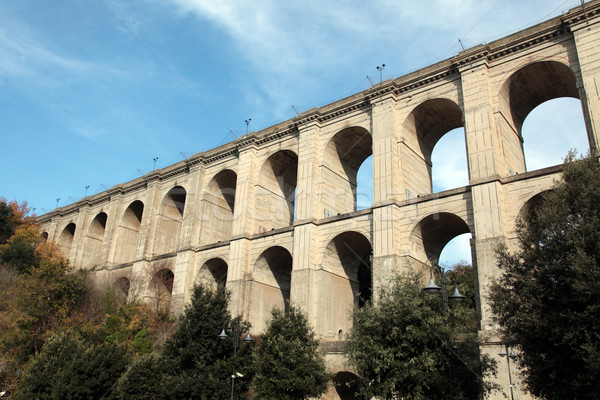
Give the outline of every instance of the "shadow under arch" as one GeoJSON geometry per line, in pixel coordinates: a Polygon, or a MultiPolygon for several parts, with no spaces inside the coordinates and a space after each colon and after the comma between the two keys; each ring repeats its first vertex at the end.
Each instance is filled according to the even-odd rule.
{"type": "Polygon", "coordinates": [[[168,268],[162,268],[155,272],[150,282],[148,289],[147,301],[158,311],[163,312],[169,312],[174,282],[174,273],[168,268]]]}
{"type": "Polygon", "coordinates": [[[115,260],[116,263],[125,263],[133,261],[135,259],[144,208],[144,202],[137,200],[131,203],[124,212],[117,230],[117,240],[119,244],[116,249],[115,260]]]}
{"type": "Polygon", "coordinates": [[[256,261],[252,270],[251,297],[251,304],[250,321],[258,332],[263,332],[266,328],[270,316],[271,311],[274,307],[285,311],[289,306],[291,289],[292,265],[293,261],[292,256],[288,250],[280,246],[274,246],[263,251],[256,261]]]}
{"type": "Polygon", "coordinates": [[[454,238],[462,234],[471,233],[468,224],[461,218],[454,214],[446,212],[432,214],[422,219],[416,224],[411,233],[411,252],[414,257],[423,264],[428,266],[432,263],[437,264],[441,253],[444,247],[454,238]]]}
{"type": "Polygon", "coordinates": [[[372,139],[371,134],[367,129],[355,126],[346,128],[338,132],[330,139],[325,148],[321,174],[322,183],[320,194],[323,198],[323,203],[326,209],[324,217],[339,214],[343,214],[356,211],[357,207],[357,173],[363,163],[372,153],[372,139]]]}
{"type": "Polygon", "coordinates": [[[187,193],[183,187],[179,186],[175,186],[165,195],[160,206],[158,228],[155,254],[163,254],[175,252],[179,245],[180,236],[184,213],[187,193]]]}
{"type": "Polygon", "coordinates": [[[355,373],[348,371],[339,371],[332,375],[332,379],[336,393],[341,400],[362,400],[363,398],[360,394],[360,382],[359,378],[355,373]]]}
{"type": "Polygon", "coordinates": [[[116,279],[113,285],[113,289],[115,298],[119,304],[123,304],[127,303],[129,294],[130,286],[131,286],[130,281],[127,277],[121,277],[116,279]]]}
{"type": "Polygon", "coordinates": [[[290,226],[294,220],[294,213],[295,195],[297,183],[297,178],[298,158],[297,154],[290,150],[280,150],[269,156],[262,166],[260,172],[258,181],[255,187],[255,197],[254,218],[256,226],[255,232],[259,232],[261,228],[268,230],[290,226]]]}
{"type": "Polygon", "coordinates": [[[228,168],[217,173],[209,182],[204,192],[202,199],[202,224],[200,236],[200,240],[201,244],[209,244],[230,239],[232,233],[237,182],[237,174],[228,168]]]}
{"type": "MultiPolygon", "coordinates": [[[[581,101],[578,88],[576,75],[569,66],[557,61],[537,61],[526,65],[511,74],[502,85],[498,95],[499,109],[500,115],[504,118],[498,118],[500,131],[506,154],[508,165],[508,173],[523,173],[527,171],[523,144],[525,139],[522,130],[525,119],[535,108],[550,100],[562,98],[573,98],[581,101]]],[[[569,149],[564,149],[565,154],[569,149]]]]}
{"type": "Polygon", "coordinates": [[[372,246],[370,241],[361,233],[354,231],[346,231],[335,236],[325,247],[321,266],[317,278],[319,282],[318,295],[320,299],[317,320],[317,333],[332,340],[347,332],[352,327],[352,312],[355,306],[362,306],[372,298],[372,246]]]}
{"type": "Polygon", "coordinates": [[[403,125],[403,132],[406,139],[405,144],[409,149],[403,154],[414,168],[410,170],[411,176],[404,179],[410,184],[407,189],[414,196],[432,193],[432,154],[437,143],[445,134],[455,129],[464,127],[462,110],[454,101],[442,98],[436,98],[425,101],[414,108],[407,118],[403,125]]]}
{"type": "Polygon", "coordinates": [[[218,285],[226,285],[228,273],[228,264],[222,259],[217,257],[210,259],[203,264],[198,273],[197,282],[212,288],[216,287],[218,285]]]}
{"type": "Polygon", "coordinates": [[[71,248],[73,243],[76,228],[76,224],[72,222],[66,225],[66,226],[61,233],[59,237],[58,243],[64,256],[69,260],[71,248]]]}
{"type": "Polygon", "coordinates": [[[108,216],[105,212],[99,212],[94,218],[90,224],[84,242],[84,251],[83,264],[84,268],[90,268],[96,266],[101,260],[102,246],[106,229],[106,225],[108,216]]]}

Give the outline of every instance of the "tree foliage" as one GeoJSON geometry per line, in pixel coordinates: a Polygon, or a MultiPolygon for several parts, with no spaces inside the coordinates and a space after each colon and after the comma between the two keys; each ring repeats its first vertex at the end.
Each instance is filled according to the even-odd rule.
{"type": "Polygon", "coordinates": [[[518,250],[511,254],[506,248],[499,249],[498,265],[504,275],[493,285],[490,298],[492,309],[502,328],[503,339],[507,344],[520,347],[517,361],[524,369],[524,381],[528,389],[537,397],[551,399],[574,399],[595,398],[600,388],[600,247],[600,168],[597,158],[593,157],[578,160],[570,153],[565,162],[562,178],[518,224],[518,250]]]}
{"type": "Polygon", "coordinates": [[[397,277],[391,286],[383,288],[376,303],[369,303],[363,308],[355,309],[353,317],[353,327],[349,333],[347,345],[348,357],[360,377],[362,394],[365,398],[408,399],[448,398],[452,395],[454,399],[478,399],[482,393],[492,389],[492,384],[484,383],[484,379],[495,372],[494,364],[486,357],[480,357],[476,333],[472,323],[474,310],[463,305],[453,306],[447,311],[443,308],[441,296],[430,296],[422,290],[425,280],[421,274],[407,273],[397,277]]]}
{"type": "Polygon", "coordinates": [[[228,311],[229,296],[223,286],[213,289],[199,285],[194,287],[191,300],[179,322],[176,330],[166,343],[160,355],[147,355],[133,365],[121,379],[118,386],[119,395],[128,398],[148,398],[148,392],[144,392],[141,388],[152,388],[152,399],[203,399],[228,398],[230,394],[230,386],[232,371],[240,372],[245,378],[235,380],[235,397],[240,398],[248,392],[249,382],[252,378],[251,347],[242,344],[234,358],[233,353],[233,343],[232,339],[220,340],[218,335],[224,327],[229,330],[236,323],[241,325],[240,336],[247,332],[248,326],[237,319],[233,320],[228,311]],[[141,372],[145,369],[149,371],[145,374],[141,372]]]}
{"type": "Polygon", "coordinates": [[[252,386],[256,397],[260,399],[304,400],[310,398],[318,397],[325,392],[329,378],[322,355],[318,351],[318,342],[314,337],[314,333],[308,324],[307,319],[298,308],[290,307],[285,312],[276,309],[272,311],[272,317],[258,347],[255,352],[256,372],[252,386]]]}
{"type": "Polygon", "coordinates": [[[123,348],[119,346],[109,345],[88,346],[76,335],[69,333],[59,333],[49,339],[42,349],[32,360],[24,374],[15,397],[16,400],[33,400],[94,399],[113,399],[112,389],[116,382],[127,366],[128,359],[123,348]]]}

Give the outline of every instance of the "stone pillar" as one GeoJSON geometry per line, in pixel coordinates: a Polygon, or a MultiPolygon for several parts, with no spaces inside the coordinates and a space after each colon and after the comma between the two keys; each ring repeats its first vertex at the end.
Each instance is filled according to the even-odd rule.
{"type": "Polygon", "coordinates": [[[194,194],[186,206],[190,208],[191,218],[191,236],[189,244],[193,247],[201,246],[200,237],[203,221],[202,220],[203,212],[202,207],[203,193],[206,183],[204,177],[205,170],[201,164],[199,164],[190,168],[190,177],[189,181],[190,185],[190,190],[194,194]]]}
{"type": "Polygon", "coordinates": [[[319,163],[322,153],[320,146],[322,141],[320,137],[321,129],[319,122],[316,119],[307,121],[299,127],[299,144],[296,204],[296,221],[301,221],[313,219],[323,218],[323,210],[319,202],[322,194],[318,192],[320,175],[319,172],[319,163]]]}
{"type": "Polygon", "coordinates": [[[486,293],[492,279],[499,275],[496,263],[497,258],[495,250],[498,245],[506,241],[503,212],[505,195],[498,177],[508,175],[506,161],[501,151],[502,145],[493,116],[489,88],[487,64],[484,60],[462,67],[461,72],[465,118],[465,127],[473,208],[473,223],[472,242],[475,246],[473,262],[477,275],[478,308],[482,330],[493,330],[492,318],[487,300],[479,294],[486,293]]]}
{"type": "Polygon", "coordinates": [[[256,157],[254,148],[248,147],[243,149],[239,152],[239,156],[237,172],[237,178],[232,233],[232,237],[247,236],[256,232],[251,232],[253,217],[254,187],[255,181],[256,157]]]}
{"type": "Polygon", "coordinates": [[[502,155],[502,148],[497,131],[491,101],[492,96],[489,87],[488,67],[486,61],[478,61],[461,68],[462,91],[464,108],[465,133],[470,184],[487,178],[507,175],[505,161],[502,155]]]}
{"type": "Polygon", "coordinates": [[[111,200],[108,207],[106,224],[100,260],[100,265],[105,268],[110,268],[113,264],[116,248],[121,244],[117,242],[118,228],[124,211],[123,204],[123,197],[121,194],[111,195],[111,200]]]}
{"type": "Polygon", "coordinates": [[[395,128],[397,121],[395,109],[395,100],[391,96],[375,100],[372,104],[371,121],[371,130],[373,142],[373,200],[374,204],[379,204],[397,198],[401,191],[400,184],[401,179],[397,161],[399,156],[397,146],[397,140],[395,128]]]}
{"type": "Polygon", "coordinates": [[[319,161],[323,150],[319,148],[321,128],[317,120],[309,120],[300,126],[298,164],[296,207],[296,220],[294,227],[293,265],[292,270],[290,300],[292,304],[301,308],[306,314],[310,324],[315,328],[317,321],[317,304],[315,283],[316,250],[317,246],[315,239],[318,229],[312,221],[323,217],[323,210],[319,201],[320,197],[318,192],[319,184],[319,161]]]}
{"type": "Polygon", "coordinates": [[[573,33],[579,62],[583,87],[579,88],[584,113],[584,117],[588,134],[590,149],[600,149],[600,38],[600,19],[585,19],[572,25],[571,29],[573,33]]]}
{"type": "Polygon", "coordinates": [[[144,204],[144,210],[138,243],[139,245],[135,259],[147,259],[152,257],[154,252],[156,233],[157,235],[158,224],[160,216],[159,211],[161,201],[159,181],[154,179],[148,181],[148,185],[146,191],[146,198],[144,204]]]}
{"type": "Polygon", "coordinates": [[[73,266],[77,269],[83,267],[83,258],[85,251],[84,245],[85,243],[85,238],[91,221],[89,215],[89,206],[86,206],[82,209],[80,208],[78,213],[74,219],[76,226],[74,237],[70,252],[69,259],[73,266]]]}
{"type": "Polygon", "coordinates": [[[250,308],[252,305],[251,293],[247,293],[247,281],[249,274],[248,249],[250,245],[249,240],[243,238],[231,241],[229,249],[229,260],[227,278],[227,289],[231,292],[230,311],[233,316],[241,315],[243,319],[248,320],[250,315],[250,308]]]}
{"type": "Polygon", "coordinates": [[[399,160],[396,132],[394,128],[397,124],[395,108],[395,101],[391,96],[375,100],[372,105],[373,166],[373,228],[372,288],[374,300],[378,297],[381,287],[393,276],[399,271],[400,265],[399,251],[400,247],[398,242],[400,233],[399,224],[400,217],[398,207],[389,203],[395,199],[399,200],[401,175],[398,169],[399,160]]]}

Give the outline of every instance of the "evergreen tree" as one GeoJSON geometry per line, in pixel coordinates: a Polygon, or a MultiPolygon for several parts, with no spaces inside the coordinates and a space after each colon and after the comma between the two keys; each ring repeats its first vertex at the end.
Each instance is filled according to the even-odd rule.
{"type": "Polygon", "coordinates": [[[347,348],[349,360],[355,367],[361,381],[361,394],[366,398],[376,397],[386,399],[429,399],[434,398],[479,399],[482,393],[492,389],[492,385],[484,382],[485,378],[494,372],[494,366],[487,357],[480,357],[476,331],[472,323],[475,310],[459,304],[451,306],[449,310],[444,309],[440,296],[432,296],[422,290],[425,280],[421,274],[409,273],[397,277],[391,286],[382,289],[376,304],[370,303],[359,309],[355,309],[353,316],[353,327],[348,335],[347,348]]]}
{"type": "Polygon", "coordinates": [[[226,292],[225,287],[221,285],[214,289],[199,285],[194,287],[191,301],[180,320],[176,332],[167,340],[160,356],[148,356],[133,365],[117,386],[119,393],[125,398],[140,398],[139,386],[153,388],[152,397],[158,399],[174,398],[181,399],[221,399],[230,397],[232,370],[244,374],[244,379],[235,379],[235,398],[242,398],[247,392],[252,375],[251,348],[246,345],[241,345],[234,358],[232,340],[220,340],[218,336],[223,328],[228,329],[238,323],[241,327],[240,336],[248,331],[247,324],[240,324],[239,319],[232,320],[228,310],[229,296],[226,292]],[[160,387],[153,385],[153,381],[160,382],[160,387]],[[148,369],[148,373],[144,376],[144,368],[148,369]]]}
{"type": "Polygon", "coordinates": [[[130,400],[166,400],[174,398],[170,395],[168,381],[165,379],[169,376],[161,360],[160,356],[156,353],[148,353],[136,358],[124,374],[120,378],[115,389],[118,398],[130,400]]]}
{"type": "Polygon", "coordinates": [[[290,306],[286,313],[276,309],[272,311],[272,318],[268,325],[267,330],[261,339],[260,346],[255,350],[256,374],[252,385],[257,399],[305,400],[304,399],[319,397],[326,391],[329,377],[326,371],[323,357],[318,352],[318,341],[314,338],[314,334],[301,310],[290,306]]]}
{"type": "Polygon", "coordinates": [[[498,265],[504,274],[491,289],[491,306],[501,327],[504,342],[519,349],[517,361],[524,370],[524,382],[531,393],[541,398],[552,399],[576,399],[597,398],[600,387],[600,274],[600,166],[595,156],[578,161],[572,153],[566,159],[561,180],[556,183],[552,191],[545,193],[540,203],[521,220],[517,227],[519,248],[512,254],[505,248],[500,249],[498,265]]]}
{"type": "Polygon", "coordinates": [[[44,346],[41,352],[36,355],[25,372],[15,396],[15,400],[37,400],[50,399],[54,400],[73,399],[113,399],[112,388],[126,368],[128,360],[122,347],[109,345],[87,346],[75,335],[67,333],[59,333],[51,338],[44,346]]]}

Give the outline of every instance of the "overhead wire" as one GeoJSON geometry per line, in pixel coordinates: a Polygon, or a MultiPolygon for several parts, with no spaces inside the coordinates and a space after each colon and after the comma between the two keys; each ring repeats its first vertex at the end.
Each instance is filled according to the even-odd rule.
{"type": "Polygon", "coordinates": [[[199,101],[221,122],[236,139],[240,139],[238,136],[233,130],[215,110],[211,108],[209,104],[205,101],[202,98],[175,70],[144,40],[109,4],[104,0],[100,0],[103,5],[120,21],[122,25],[142,43],[147,50],[151,52],[154,57],[170,72],[175,76],[178,81],[199,101]]]}

